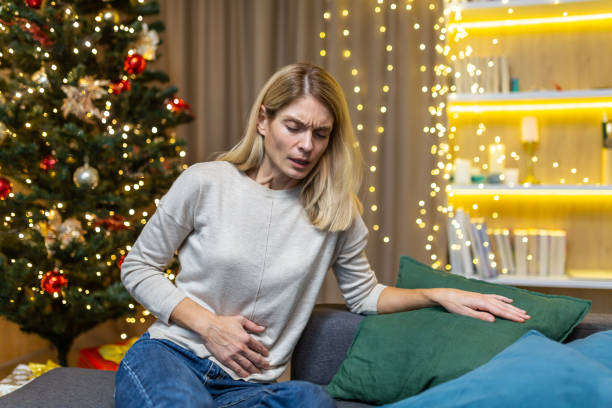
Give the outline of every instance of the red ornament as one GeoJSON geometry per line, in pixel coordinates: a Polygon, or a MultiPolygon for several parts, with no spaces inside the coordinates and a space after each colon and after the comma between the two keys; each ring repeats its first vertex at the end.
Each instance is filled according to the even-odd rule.
{"type": "Polygon", "coordinates": [[[142,55],[136,53],[132,53],[127,55],[124,61],[124,70],[130,74],[138,74],[145,70],[146,65],[146,61],[142,55]]]}
{"type": "Polygon", "coordinates": [[[122,79],[111,84],[111,89],[114,94],[117,95],[123,92],[124,91],[130,91],[131,89],[131,81],[126,79],[122,79]]]}
{"type": "Polygon", "coordinates": [[[94,226],[98,226],[102,225],[106,228],[111,231],[117,231],[130,229],[124,224],[125,218],[119,215],[114,215],[108,218],[99,218],[94,222],[94,226]]]}
{"type": "Polygon", "coordinates": [[[187,103],[182,99],[177,97],[172,97],[174,98],[171,98],[166,101],[166,105],[167,109],[174,113],[181,113],[185,111],[185,110],[190,111],[187,113],[191,114],[190,109],[190,105],[187,103]]]}
{"type": "Polygon", "coordinates": [[[12,186],[9,180],[3,177],[0,177],[0,199],[4,199],[10,194],[12,190],[12,186]]]}
{"type": "Polygon", "coordinates": [[[41,7],[43,0],[25,0],[25,3],[28,7],[38,9],[41,7]]]}
{"type": "Polygon", "coordinates": [[[26,19],[21,17],[17,17],[12,21],[8,22],[0,19],[0,23],[4,25],[11,26],[15,24],[18,24],[20,28],[24,31],[30,32],[33,39],[37,41],[43,46],[47,47],[52,45],[54,43],[47,36],[46,31],[42,31],[49,29],[48,25],[44,25],[42,29],[37,24],[26,19]]]}
{"type": "Polygon", "coordinates": [[[45,157],[44,157],[39,167],[45,171],[53,170],[56,166],[58,161],[57,160],[53,155],[49,155],[45,157]]]}
{"type": "Polygon", "coordinates": [[[122,263],[123,263],[126,256],[127,255],[123,255],[118,259],[117,264],[118,268],[121,269],[122,263]]]}
{"type": "Polygon", "coordinates": [[[68,282],[67,278],[56,269],[55,269],[46,273],[41,280],[41,288],[46,292],[52,294],[59,292],[63,287],[67,286],[68,282]]]}

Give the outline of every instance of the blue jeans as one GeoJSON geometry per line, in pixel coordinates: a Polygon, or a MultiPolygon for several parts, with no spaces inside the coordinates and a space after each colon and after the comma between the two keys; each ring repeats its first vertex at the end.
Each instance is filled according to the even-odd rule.
{"type": "Polygon", "coordinates": [[[115,387],[115,402],[117,408],[168,407],[221,407],[243,408],[248,407],[315,407],[320,408],[335,407],[335,403],[322,386],[302,381],[294,381],[264,384],[233,379],[218,366],[207,358],[200,358],[190,351],[181,347],[170,341],[151,338],[146,332],[127,352],[118,369],[115,387]]]}

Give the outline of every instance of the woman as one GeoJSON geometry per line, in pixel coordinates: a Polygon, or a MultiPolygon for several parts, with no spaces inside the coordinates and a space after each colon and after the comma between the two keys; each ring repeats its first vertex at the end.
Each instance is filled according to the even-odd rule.
{"type": "Polygon", "coordinates": [[[293,64],[278,71],[268,80],[253,105],[244,138],[234,148],[213,162],[196,164],[184,171],[161,201],[122,265],[122,281],[130,293],[158,319],[129,351],[119,367],[116,379],[116,406],[244,406],[331,407],[336,405],[322,387],[299,381],[275,383],[288,364],[291,353],[308,319],[327,270],[332,266],[347,305],[355,314],[390,313],[441,304],[449,311],[492,321],[495,315],[520,322],[529,318],[524,311],[510,305],[510,298],[445,289],[406,290],[380,285],[365,256],[367,230],[359,213],[361,206],[356,196],[360,182],[360,156],[344,95],[336,80],[322,68],[309,64],[293,64]],[[174,284],[165,278],[164,269],[177,249],[181,268],[174,284]]]}

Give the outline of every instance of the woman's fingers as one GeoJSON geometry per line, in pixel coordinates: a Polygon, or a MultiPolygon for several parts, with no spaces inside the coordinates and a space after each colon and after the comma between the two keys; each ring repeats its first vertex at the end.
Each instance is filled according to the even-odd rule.
{"type": "Polygon", "coordinates": [[[234,360],[231,360],[224,364],[226,364],[233,371],[239,376],[243,378],[250,376],[249,372],[244,369],[234,360]]]}
{"type": "Polygon", "coordinates": [[[495,294],[490,294],[489,296],[493,297],[501,301],[508,303],[512,303],[513,301],[513,299],[508,298],[504,296],[495,294]]]}
{"type": "Polygon", "coordinates": [[[263,344],[256,340],[252,337],[250,337],[250,339],[248,343],[247,344],[248,347],[263,356],[266,357],[269,355],[269,351],[263,344]]]}
{"type": "Polygon", "coordinates": [[[470,308],[466,308],[467,310],[465,314],[466,315],[470,317],[476,318],[487,322],[494,322],[495,318],[493,314],[483,311],[475,310],[470,308]]]}
{"type": "MultiPolygon", "coordinates": [[[[242,351],[242,355],[259,368],[264,369],[268,369],[269,365],[268,361],[262,356],[262,354],[255,350],[254,352],[252,348],[248,348],[242,351]]],[[[251,339],[252,342],[256,340],[251,339]]]]}
{"type": "Polygon", "coordinates": [[[261,370],[255,366],[254,362],[251,360],[252,356],[247,356],[240,354],[236,354],[233,358],[241,367],[242,368],[250,374],[262,373],[261,372],[261,370]]]}
{"type": "Polygon", "coordinates": [[[486,303],[487,307],[487,310],[498,316],[514,321],[519,322],[523,322],[531,317],[526,313],[526,311],[510,304],[506,301],[510,299],[497,295],[486,295],[489,301],[486,303]]]}

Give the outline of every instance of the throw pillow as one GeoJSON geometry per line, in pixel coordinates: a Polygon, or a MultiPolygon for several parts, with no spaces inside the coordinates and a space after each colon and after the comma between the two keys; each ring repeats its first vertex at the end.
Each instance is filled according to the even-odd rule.
{"type": "Polygon", "coordinates": [[[589,407],[612,407],[612,331],[596,333],[583,340],[578,340],[567,345],[554,342],[536,331],[529,331],[515,343],[508,347],[486,364],[459,378],[440,385],[415,396],[388,406],[388,408],[435,407],[468,407],[472,408],[509,407],[538,408],[544,405],[558,408],[589,407]]]}
{"type": "Polygon", "coordinates": [[[441,307],[432,307],[401,313],[367,316],[362,322],[347,353],[347,357],[327,388],[331,395],[337,398],[364,401],[375,404],[389,403],[415,395],[428,388],[458,377],[484,364],[531,329],[537,330],[554,340],[562,341],[584,317],[590,308],[591,301],[562,296],[543,294],[509,286],[494,284],[435,270],[411,258],[403,256],[401,260],[397,286],[403,288],[433,288],[437,287],[456,288],[475,292],[499,294],[511,298],[516,306],[526,310],[532,318],[523,324],[498,318],[492,323],[449,313],[441,307]]]}

